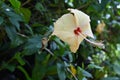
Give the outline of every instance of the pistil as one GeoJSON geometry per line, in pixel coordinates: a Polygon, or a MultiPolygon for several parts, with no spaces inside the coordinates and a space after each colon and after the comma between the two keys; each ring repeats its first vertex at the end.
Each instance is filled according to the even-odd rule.
{"type": "Polygon", "coordinates": [[[93,45],[97,46],[101,48],[104,48],[105,47],[103,43],[101,42],[91,41],[84,36],[84,34],[80,33],[81,38],[82,37],[88,42],[93,45]]]}
{"type": "Polygon", "coordinates": [[[86,37],[82,32],[83,31],[79,28],[81,27],[77,27],[74,31],[74,34],[83,38],[88,42],[93,45],[103,48],[104,48],[104,44],[102,44],[102,42],[91,41],[88,39],[86,37]]]}

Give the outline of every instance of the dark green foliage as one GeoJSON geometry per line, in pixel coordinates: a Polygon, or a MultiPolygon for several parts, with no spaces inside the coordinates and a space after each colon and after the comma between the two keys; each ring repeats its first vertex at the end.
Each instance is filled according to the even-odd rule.
{"type": "Polygon", "coordinates": [[[120,30],[120,0],[0,0],[0,80],[78,80],[119,80],[120,78],[120,36],[119,38],[120,30]],[[56,36],[51,36],[51,32],[52,33],[54,28],[53,24],[59,17],[68,12],[67,9],[69,8],[75,8],[80,10],[84,12],[90,16],[91,20],[91,27],[96,38],[96,39],[103,40],[105,45],[105,49],[101,49],[96,47],[94,47],[90,44],[84,41],[81,43],[77,53],[73,54],[70,50],[68,44],[62,41],[56,36]],[[103,32],[99,34],[96,30],[98,23],[104,21],[105,25],[104,31],[103,32]],[[43,42],[46,40],[46,43],[43,42]]]}

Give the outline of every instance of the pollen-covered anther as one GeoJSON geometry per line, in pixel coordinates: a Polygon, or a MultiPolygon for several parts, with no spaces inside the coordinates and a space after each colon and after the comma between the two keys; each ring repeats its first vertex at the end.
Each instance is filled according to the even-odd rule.
{"type": "Polygon", "coordinates": [[[78,26],[74,31],[74,34],[78,36],[82,31],[81,30],[78,26]]]}

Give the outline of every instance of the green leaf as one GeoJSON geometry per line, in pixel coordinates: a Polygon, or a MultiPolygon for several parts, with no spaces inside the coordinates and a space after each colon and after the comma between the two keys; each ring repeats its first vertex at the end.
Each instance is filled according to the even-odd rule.
{"type": "Polygon", "coordinates": [[[37,3],[35,6],[35,8],[43,14],[43,10],[44,12],[45,10],[44,6],[40,3],[37,3]]]}
{"type": "Polygon", "coordinates": [[[90,73],[79,67],[78,67],[77,71],[78,69],[78,73],[79,71],[82,72],[82,75],[89,78],[92,78],[92,75],[90,73]]]}
{"type": "Polygon", "coordinates": [[[15,26],[16,26],[17,29],[20,30],[20,26],[19,22],[22,21],[23,21],[21,16],[13,12],[9,11],[5,11],[5,13],[9,18],[10,22],[15,26]]]}
{"type": "Polygon", "coordinates": [[[89,68],[93,68],[91,69],[95,68],[98,69],[103,70],[103,67],[101,67],[97,65],[93,64],[89,64],[88,67],[89,68]]]}
{"type": "Polygon", "coordinates": [[[68,56],[68,60],[71,62],[73,62],[73,57],[71,52],[67,51],[65,51],[64,55],[67,56],[68,56]]]}
{"type": "Polygon", "coordinates": [[[21,66],[17,66],[18,69],[22,72],[23,72],[24,76],[25,74],[26,80],[31,80],[31,77],[30,79],[29,75],[25,69],[21,66]]]}
{"type": "Polygon", "coordinates": [[[120,75],[120,66],[119,62],[116,61],[113,66],[113,69],[115,72],[116,73],[119,75],[120,75]]]}
{"type": "Polygon", "coordinates": [[[16,38],[17,37],[16,34],[17,33],[15,27],[11,26],[5,26],[5,29],[8,36],[11,41],[14,41],[16,38]]]}
{"type": "Polygon", "coordinates": [[[4,20],[3,17],[0,17],[0,26],[2,24],[4,20]]]}
{"type": "Polygon", "coordinates": [[[19,31],[20,29],[20,25],[17,19],[18,18],[14,18],[12,17],[8,19],[10,20],[12,24],[16,26],[19,31]]]}
{"type": "Polygon", "coordinates": [[[23,20],[22,19],[19,15],[15,14],[12,15],[14,16],[9,17],[10,22],[14,25],[15,25],[18,30],[20,31],[20,26],[19,22],[23,20]]]}
{"type": "Polygon", "coordinates": [[[16,66],[14,64],[10,64],[3,62],[1,66],[3,69],[7,69],[12,72],[14,71],[16,66]]]}
{"type": "Polygon", "coordinates": [[[5,26],[5,28],[7,35],[11,41],[11,47],[15,47],[21,44],[25,41],[25,38],[22,37],[17,35],[17,32],[14,26],[5,26]]]}
{"type": "Polygon", "coordinates": [[[32,80],[42,80],[45,75],[46,71],[46,67],[43,65],[42,67],[41,64],[37,63],[34,68],[32,74],[32,80]]]}
{"type": "Polygon", "coordinates": [[[106,7],[105,6],[112,0],[101,0],[101,7],[102,9],[106,7]]]}
{"type": "Polygon", "coordinates": [[[62,48],[63,47],[64,49],[65,45],[60,41],[60,39],[56,37],[54,39],[57,44],[62,48]]]}
{"type": "Polygon", "coordinates": [[[66,49],[66,45],[57,37],[56,36],[52,36],[52,38],[56,43],[58,46],[56,46],[60,49],[58,51],[57,49],[57,54],[58,52],[61,53],[57,55],[61,55],[59,56],[63,55],[66,49]]]}
{"type": "Polygon", "coordinates": [[[9,0],[13,7],[16,8],[20,8],[21,6],[21,2],[18,0],[9,0]]]}
{"type": "Polygon", "coordinates": [[[77,68],[77,75],[79,80],[82,80],[84,77],[83,73],[77,68]]]}
{"type": "Polygon", "coordinates": [[[88,79],[84,77],[82,80],[86,80],[88,79]]]}
{"type": "Polygon", "coordinates": [[[31,15],[31,11],[27,8],[20,8],[20,10],[22,14],[24,20],[27,24],[29,22],[31,15]]]}
{"type": "Polygon", "coordinates": [[[116,77],[108,77],[101,79],[102,80],[120,80],[120,78],[116,77]]]}
{"type": "Polygon", "coordinates": [[[49,66],[46,73],[48,75],[53,75],[57,74],[57,66],[55,65],[51,65],[53,66],[49,66]]]}
{"type": "Polygon", "coordinates": [[[46,56],[44,52],[43,55],[36,54],[35,59],[35,65],[32,72],[32,80],[43,80],[44,77],[46,73],[47,69],[46,66],[47,68],[47,64],[42,64],[42,60],[43,62],[45,57],[46,56]]]}
{"type": "Polygon", "coordinates": [[[58,75],[60,80],[65,80],[66,79],[66,75],[64,69],[64,65],[65,64],[57,63],[57,69],[58,75]]]}
{"type": "Polygon", "coordinates": [[[41,35],[38,35],[34,36],[29,39],[28,40],[26,44],[25,43],[24,54],[27,55],[32,55],[34,53],[39,51],[40,49],[41,47],[42,49],[42,36],[41,35]]]}
{"type": "Polygon", "coordinates": [[[25,62],[20,55],[22,53],[18,52],[17,52],[14,57],[16,60],[17,58],[17,60],[20,64],[21,65],[25,65],[25,62]]]}

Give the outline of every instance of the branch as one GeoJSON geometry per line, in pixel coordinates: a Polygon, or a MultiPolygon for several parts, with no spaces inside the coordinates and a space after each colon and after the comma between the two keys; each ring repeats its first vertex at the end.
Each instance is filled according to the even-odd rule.
{"type": "Polygon", "coordinates": [[[30,2],[32,0],[28,0],[26,1],[21,5],[24,6],[30,2]]]}

